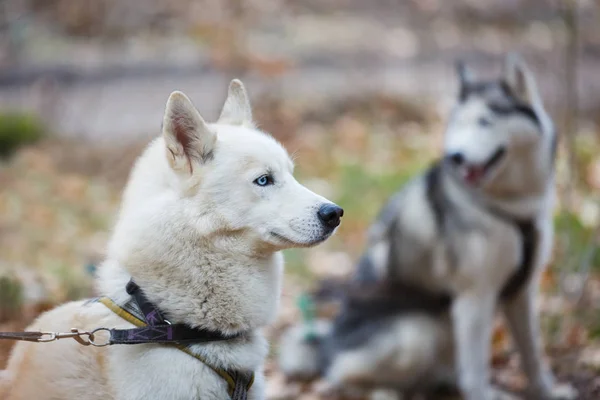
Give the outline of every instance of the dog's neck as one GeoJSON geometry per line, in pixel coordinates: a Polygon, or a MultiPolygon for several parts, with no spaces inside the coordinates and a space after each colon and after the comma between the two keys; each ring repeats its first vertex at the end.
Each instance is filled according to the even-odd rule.
{"type": "Polygon", "coordinates": [[[110,254],[99,270],[99,292],[122,304],[130,299],[124,287],[130,278],[134,279],[154,305],[160,309],[171,323],[183,323],[190,326],[220,331],[229,334],[252,330],[268,324],[275,318],[280,295],[283,263],[282,255],[278,252],[259,257],[234,252],[235,242],[226,247],[215,246],[209,240],[192,243],[156,243],[154,247],[149,243],[142,248],[131,248],[124,254],[110,254]]]}
{"type": "Polygon", "coordinates": [[[545,215],[550,212],[553,204],[555,186],[554,177],[554,168],[550,148],[546,149],[543,145],[536,151],[519,155],[520,163],[509,164],[495,179],[494,183],[482,193],[483,200],[489,205],[516,217],[528,219],[535,218],[541,214],[545,215]]]}
{"type": "Polygon", "coordinates": [[[513,186],[498,187],[486,190],[478,190],[474,189],[464,182],[460,181],[452,172],[446,170],[444,183],[448,189],[458,193],[466,193],[465,199],[516,220],[524,220],[535,219],[550,212],[553,206],[554,194],[554,181],[553,170],[520,172],[527,175],[526,180],[528,184],[519,183],[513,186]],[[466,191],[455,188],[462,186],[466,191]]]}

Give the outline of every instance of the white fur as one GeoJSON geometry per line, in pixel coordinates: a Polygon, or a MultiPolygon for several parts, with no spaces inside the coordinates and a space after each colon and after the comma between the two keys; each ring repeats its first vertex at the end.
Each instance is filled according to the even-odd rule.
{"type": "MultiPolygon", "coordinates": [[[[106,261],[99,268],[98,291],[121,304],[129,300],[124,286],[132,276],[151,301],[173,322],[230,333],[244,332],[244,337],[235,340],[193,345],[192,350],[214,367],[255,371],[256,376],[249,399],[264,399],[264,379],[262,368],[269,347],[260,330],[275,319],[281,288],[283,259],[280,249],[311,246],[327,239],[334,231],[322,225],[317,214],[319,207],[330,202],[299,184],[293,177],[293,164],[284,148],[270,136],[253,128],[248,100],[241,82],[233,80],[219,123],[207,124],[184,94],[176,91],[169,98],[165,113],[162,136],[151,143],[136,163],[125,191],[119,217],[109,244],[106,261]],[[270,175],[273,185],[260,186],[254,181],[263,175],[270,175]]],[[[179,400],[228,398],[226,382],[200,361],[172,347],[153,345],[112,346],[108,348],[81,347],[72,340],[48,344],[18,343],[8,365],[9,383],[7,400],[28,399],[104,399],[126,400],[149,399],[179,400]]],[[[32,327],[67,332],[72,326],[83,329],[133,327],[101,304],[70,303],[43,315],[32,327]]]]}

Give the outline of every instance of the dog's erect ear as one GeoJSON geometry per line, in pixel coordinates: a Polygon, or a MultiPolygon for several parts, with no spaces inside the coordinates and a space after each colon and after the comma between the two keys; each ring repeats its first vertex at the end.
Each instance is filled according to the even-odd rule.
{"type": "Polygon", "coordinates": [[[468,96],[469,88],[470,84],[474,81],[474,75],[471,69],[467,67],[464,61],[457,61],[455,64],[455,68],[458,79],[459,85],[459,100],[464,101],[468,96]]]}
{"type": "Polygon", "coordinates": [[[167,149],[167,157],[172,168],[179,171],[186,171],[193,172],[193,163],[203,163],[210,159],[216,142],[216,134],[212,132],[187,96],[181,92],[175,91],[170,96],[167,102],[166,109],[163,121],[163,134],[167,149]]]}
{"type": "Polygon", "coordinates": [[[244,86],[240,80],[235,79],[229,84],[228,95],[218,121],[220,123],[234,125],[242,125],[250,127],[253,127],[252,117],[252,113],[249,100],[244,86]]]}
{"type": "Polygon", "coordinates": [[[534,77],[522,59],[517,54],[511,53],[505,57],[504,74],[504,79],[514,96],[529,105],[539,104],[541,100],[534,77]]]}

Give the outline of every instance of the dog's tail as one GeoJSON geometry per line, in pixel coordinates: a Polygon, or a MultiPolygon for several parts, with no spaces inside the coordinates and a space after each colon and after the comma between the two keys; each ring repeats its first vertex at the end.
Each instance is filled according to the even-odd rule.
{"type": "Polygon", "coordinates": [[[282,334],[279,346],[278,364],[281,370],[287,378],[294,380],[309,380],[317,378],[324,372],[326,361],[326,347],[324,344],[330,333],[332,325],[331,321],[323,319],[319,319],[308,323],[304,323],[290,327],[282,334]]]}

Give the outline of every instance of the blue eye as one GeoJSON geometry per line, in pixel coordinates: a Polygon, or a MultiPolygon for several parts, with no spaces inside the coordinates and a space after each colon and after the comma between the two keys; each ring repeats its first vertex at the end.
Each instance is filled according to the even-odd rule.
{"type": "Polygon", "coordinates": [[[266,186],[271,185],[274,183],[272,176],[268,175],[263,175],[253,181],[255,184],[262,187],[266,186]]]}

